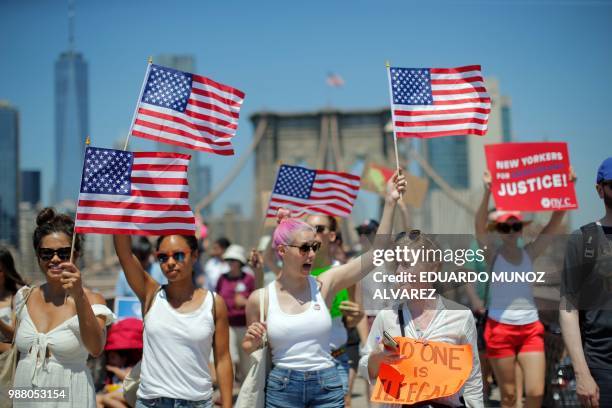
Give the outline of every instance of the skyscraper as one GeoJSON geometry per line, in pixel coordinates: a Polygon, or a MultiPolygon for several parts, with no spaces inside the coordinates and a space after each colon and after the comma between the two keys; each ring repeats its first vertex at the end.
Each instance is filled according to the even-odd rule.
{"type": "MultiPolygon", "coordinates": [[[[198,151],[183,148],[178,146],[165,143],[157,142],[156,147],[158,151],[185,153],[191,155],[188,173],[188,179],[190,194],[190,204],[194,207],[203,195],[199,190],[200,186],[199,175],[199,164],[198,151]]],[[[157,56],[153,59],[154,63],[160,65],[186,72],[194,73],[196,69],[195,64],[195,58],[191,55],[162,54],[157,56]]]]}
{"type": "MultiPolygon", "coordinates": [[[[464,136],[433,138],[423,141],[422,146],[424,156],[438,174],[444,179],[455,189],[469,189],[481,186],[483,173],[486,167],[484,152],[484,145],[511,141],[510,115],[511,101],[509,97],[501,95],[498,79],[490,78],[485,80],[487,89],[492,101],[488,124],[488,130],[486,136],[482,137],[474,136],[464,136]]],[[[433,190],[439,187],[434,183],[429,183],[433,190]]]]}
{"type": "Polygon", "coordinates": [[[0,241],[15,247],[19,247],[18,237],[19,215],[19,121],[18,110],[7,102],[0,101],[0,173],[2,176],[0,178],[0,241]]]}
{"type": "Polygon", "coordinates": [[[76,201],[79,191],[85,144],[85,140],[88,133],[88,83],[87,64],[81,53],[68,51],[61,54],[55,65],[55,157],[56,161],[55,168],[55,185],[53,201],[57,203],[67,200],[76,201]]]}
{"type": "Polygon", "coordinates": [[[20,202],[29,202],[32,206],[36,206],[41,200],[41,174],[40,170],[21,170],[21,193],[20,202]]]}

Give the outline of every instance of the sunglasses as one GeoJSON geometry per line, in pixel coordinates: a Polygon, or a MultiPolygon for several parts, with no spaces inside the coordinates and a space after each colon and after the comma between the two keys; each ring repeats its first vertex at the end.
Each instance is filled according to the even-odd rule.
{"type": "Polygon", "coordinates": [[[506,234],[512,232],[510,231],[516,232],[520,232],[523,228],[523,223],[521,222],[511,223],[513,224],[503,223],[499,223],[495,226],[498,232],[506,234]]]}
{"type": "Polygon", "coordinates": [[[320,248],[321,247],[321,243],[317,241],[316,241],[311,244],[307,243],[298,246],[296,245],[288,245],[286,246],[298,248],[301,254],[304,255],[308,254],[311,250],[316,253],[320,248]]]}
{"type": "Polygon", "coordinates": [[[415,229],[412,230],[408,232],[404,231],[403,231],[397,234],[395,238],[395,242],[396,242],[402,239],[407,236],[411,241],[414,241],[418,239],[421,235],[421,230],[415,229]]]}
{"type": "Polygon", "coordinates": [[[57,255],[61,261],[67,261],[70,259],[71,251],[71,247],[64,247],[55,249],[49,248],[38,248],[38,256],[41,261],[47,262],[53,259],[57,255]]]}
{"type": "Polygon", "coordinates": [[[177,262],[182,262],[184,261],[186,257],[186,253],[182,251],[175,251],[177,252],[173,252],[165,253],[159,252],[156,254],[157,260],[158,260],[160,264],[166,263],[170,258],[171,257],[177,262]]]}

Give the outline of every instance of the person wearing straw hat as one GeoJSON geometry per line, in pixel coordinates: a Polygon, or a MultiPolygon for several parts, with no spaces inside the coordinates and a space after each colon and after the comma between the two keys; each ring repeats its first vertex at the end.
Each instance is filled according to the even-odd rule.
{"type": "MultiPolygon", "coordinates": [[[[103,353],[105,342],[105,327],[115,320],[114,314],[107,308],[103,297],[84,288],[82,284],[81,273],[74,263],[81,253],[81,238],[74,234],[74,220],[67,215],[57,214],[51,207],[39,211],[36,221],[37,225],[33,235],[33,243],[38,259],[38,264],[45,277],[45,283],[38,287],[22,287],[15,296],[16,323],[15,343],[20,355],[15,374],[13,388],[33,390],[38,389],[64,389],[64,397],[45,402],[45,407],[96,407],[95,392],[92,377],[86,363],[88,355],[96,357],[103,353]],[[71,242],[74,242],[74,254],[71,256],[71,242]]],[[[13,400],[13,407],[31,407],[31,400],[17,398],[13,400]]]]}
{"type": "MultiPolygon", "coordinates": [[[[287,407],[335,408],[344,406],[344,393],[340,377],[330,352],[330,337],[332,325],[330,310],[335,294],[340,290],[353,285],[365,276],[373,267],[372,250],[346,264],[333,267],[328,271],[316,278],[311,275],[315,255],[321,244],[317,241],[314,228],[302,221],[288,217],[289,211],[280,209],[278,222],[273,237],[273,246],[284,263],[277,279],[264,288],[254,291],[249,298],[246,310],[248,327],[242,346],[248,354],[262,347],[266,335],[273,367],[266,379],[266,408],[287,407]],[[259,322],[260,290],[264,290],[265,306],[265,323],[259,322]]],[[[379,234],[387,235],[391,232],[393,215],[397,202],[406,187],[405,177],[397,171],[391,179],[391,187],[386,198],[379,234]]]]}
{"type": "MultiPolygon", "coordinates": [[[[496,281],[489,284],[488,297],[488,316],[485,326],[484,337],[486,345],[486,353],[500,389],[502,407],[513,407],[518,399],[516,384],[515,361],[521,367],[525,384],[526,408],[540,407],[544,396],[546,360],[544,350],[544,327],[540,321],[533,294],[533,284],[528,282],[519,282],[505,283],[496,281]]],[[[485,187],[483,197],[475,217],[475,226],[476,238],[480,246],[485,252],[485,258],[492,271],[514,271],[521,272],[534,271],[533,261],[543,253],[552,241],[553,235],[560,231],[566,211],[560,210],[555,211],[536,239],[524,245],[522,234],[523,229],[529,222],[524,220],[522,213],[515,211],[496,211],[493,222],[489,222],[488,210],[491,193],[491,175],[487,170],[483,178],[485,187]]],[[[572,183],[576,178],[571,168],[569,177],[572,183]]]]}
{"type": "Polygon", "coordinates": [[[240,382],[246,375],[250,367],[250,360],[249,355],[241,348],[241,342],[246,332],[246,314],[245,309],[248,298],[255,288],[255,280],[251,270],[246,265],[247,261],[244,248],[240,245],[232,244],[225,251],[223,255],[223,260],[229,265],[229,271],[221,276],[217,282],[216,292],[223,298],[227,306],[228,312],[230,353],[233,364],[234,362],[236,380],[240,382]]]}

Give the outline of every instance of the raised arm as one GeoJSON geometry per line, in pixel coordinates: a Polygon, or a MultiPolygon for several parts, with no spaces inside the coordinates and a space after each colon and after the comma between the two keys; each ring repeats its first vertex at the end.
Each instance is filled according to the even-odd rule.
{"type": "Polygon", "coordinates": [[[481,247],[488,245],[488,235],[487,231],[488,215],[488,209],[491,193],[490,189],[491,187],[491,176],[488,170],[484,174],[483,178],[484,186],[484,190],[482,199],[475,216],[475,234],[478,242],[481,247]]]}
{"type": "Polygon", "coordinates": [[[127,281],[129,285],[140,300],[141,304],[145,305],[148,298],[153,295],[159,284],[144,270],[137,257],[132,253],[131,244],[131,239],[129,235],[118,235],[113,236],[115,249],[127,281]]]}
{"type": "Polygon", "coordinates": [[[83,343],[88,352],[94,357],[98,357],[104,351],[106,318],[95,315],[92,306],[94,304],[100,304],[105,305],[105,299],[100,295],[84,289],[82,285],[80,270],[71,262],[66,262],[59,265],[63,270],[61,277],[62,286],[69,296],[74,300],[77,313],[80,335],[83,343]]]}
{"type": "Polygon", "coordinates": [[[322,289],[328,288],[325,294],[326,298],[334,295],[340,290],[353,285],[367,275],[373,268],[373,249],[387,246],[389,237],[392,232],[392,227],[394,212],[397,202],[405,190],[406,186],[405,177],[398,170],[389,182],[389,187],[380,224],[376,234],[377,238],[372,249],[359,257],[353,259],[346,264],[339,266],[333,268],[318,278],[322,284],[322,289]]]}
{"type": "MultiPolygon", "coordinates": [[[[549,221],[534,241],[525,246],[525,249],[528,253],[531,259],[533,260],[543,253],[552,242],[561,229],[563,219],[565,215],[566,211],[562,210],[558,210],[553,212],[549,221]]],[[[576,177],[572,168],[570,168],[569,180],[573,183],[576,181],[576,177]]]]}

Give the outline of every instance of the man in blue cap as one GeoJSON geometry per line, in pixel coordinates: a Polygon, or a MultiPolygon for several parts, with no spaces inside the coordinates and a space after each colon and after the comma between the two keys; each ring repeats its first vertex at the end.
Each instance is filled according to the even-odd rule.
{"type": "Polygon", "coordinates": [[[568,242],[561,283],[560,322],[564,341],[571,358],[576,378],[576,392],[581,403],[587,407],[612,407],[612,177],[612,157],[608,157],[599,167],[596,180],[596,190],[604,204],[605,216],[598,221],[583,226],[571,235],[568,242]]]}

